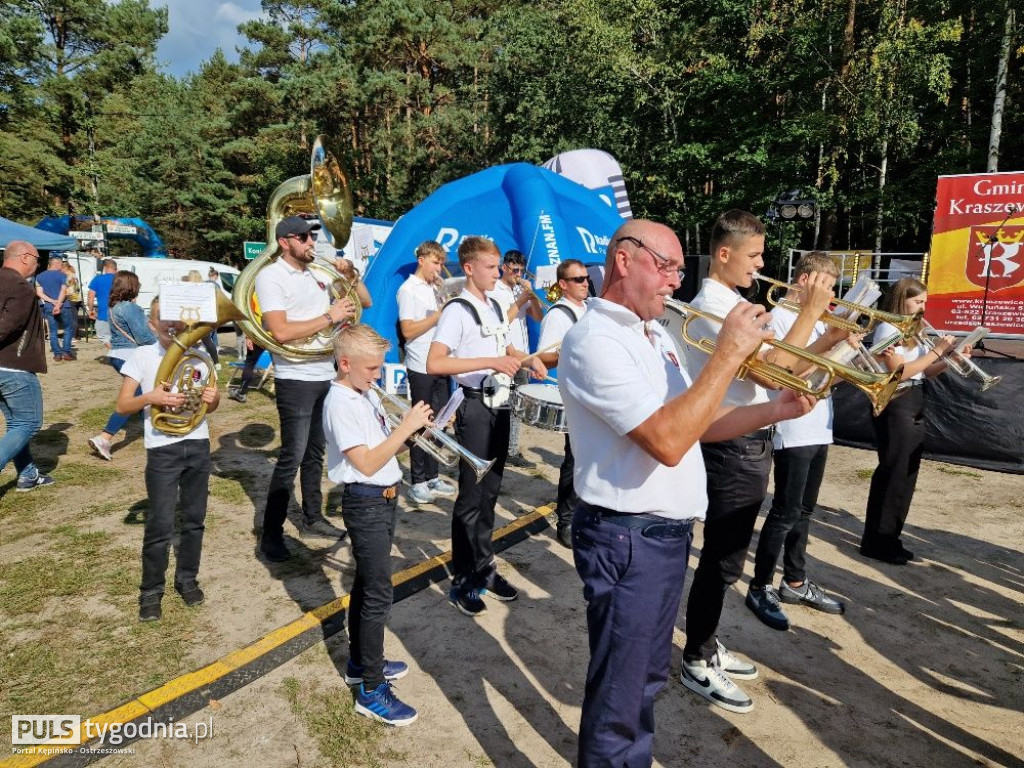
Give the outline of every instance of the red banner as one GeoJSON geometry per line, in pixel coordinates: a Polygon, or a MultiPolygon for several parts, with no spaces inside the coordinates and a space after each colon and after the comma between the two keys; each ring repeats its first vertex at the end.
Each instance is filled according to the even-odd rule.
{"type": "Polygon", "coordinates": [[[927,319],[938,330],[969,332],[982,323],[994,334],[1024,336],[1024,172],[943,176],[938,181],[928,281],[927,319]]]}

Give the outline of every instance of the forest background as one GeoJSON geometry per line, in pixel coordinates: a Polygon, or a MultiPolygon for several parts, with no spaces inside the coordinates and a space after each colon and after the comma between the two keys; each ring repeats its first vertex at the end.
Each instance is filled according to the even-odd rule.
{"type": "Polygon", "coordinates": [[[701,253],[715,215],[733,206],[763,213],[777,196],[793,188],[818,201],[821,215],[812,223],[773,230],[772,242],[809,247],[920,251],[928,247],[937,175],[1024,168],[1021,60],[1024,55],[1012,0],[446,0],[263,1],[263,17],[239,26],[245,41],[236,64],[217,51],[194,74],[177,78],[161,71],[154,51],[168,29],[167,11],[144,0],[0,0],[0,214],[29,224],[48,214],[142,216],[162,235],[173,256],[240,263],[242,240],[262,240],[266,202],[280,181],[308,170],[310,147],[317,133],[328,133],[351,178],[359,215],[396,219],[442,184],[495,164],[544,161],[559,152],[588,146],[609,151],[622,164],[635,214],[662,220],[678,230],[689,253],[701,253]]]}

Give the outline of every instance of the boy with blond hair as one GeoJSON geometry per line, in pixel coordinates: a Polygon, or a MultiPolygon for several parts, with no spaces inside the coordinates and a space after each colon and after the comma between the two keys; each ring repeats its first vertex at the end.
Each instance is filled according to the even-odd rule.
{"type": "MultiPolygon", "coordinates": [[[[144,409],[144,443],[146,450],[145,482],[149,505],[145,520],[142,554],[142,580],[140,586],[139,621],[159,620],[170,547],[175,527],[175,508],[180,499],[181,522],[176,557],[174,586],[187,606],[199,606],[206,598],[197,581],[204,531],[211,466],[209,428],[205,418],[186,435],[169,435],[155,428],[150,417],[151,405],[166,409],[182,407],[186,395],[164,382],[157,382],[157,374],[165,356],[181,326],[180,322],[159,320],[159,298],[151,303],[149,324],[157,337],[157,342],[131,350],[120,371],[123,381],[116,405],[118,414],[128,416],[144,409]]],[[[220,399],[215,377],[210,377],[211,384],[202,388],[201,399],[210,414],[217,409],[220,399]]],[[[193,382],[202,382],[210,373],[204,363],[198,363],[193,372],[193,382]]]]}
{"type": "Polygon", "coordinates": [[[393,726],[409,725],[417,719],[417,711],[398,699],[390,684],[408,673],[408,664],[384,659],[384,629],[393,599],[391,553],[397,520],[397,490],[403,475],[395,456],[415,434],[431,423],[432,410],[422,401],[407,410],[398,426],[390,426],[380,398],[371,385],[379,378],[389,343],[368,325],[360,324],[344,328],[333,342],[338,371],[324,403],[323,426],[327,442],[328,479],[343,487],[342,514],[350,539],[356,567],[348,611],[350,652],[344,682],[358,687],[354,711],[393,726]]]}

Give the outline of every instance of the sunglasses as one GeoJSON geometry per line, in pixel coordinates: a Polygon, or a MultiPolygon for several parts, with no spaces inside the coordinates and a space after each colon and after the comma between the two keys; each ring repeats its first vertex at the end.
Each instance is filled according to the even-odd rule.
{"type": "Polygon", "coordinates": [[[587,282],[588,278],[585,274],[584,276],[577,276],[561,278],[565,281],[580,284],[587,282]]]}
{"type": "Polygon", "coordinates": [[[311,233],[307,232],[305,233],[288,235],[287,237],[291,239],[296,239],[302,242],[305,242],[314,239],[314,237],[311,233]]]}

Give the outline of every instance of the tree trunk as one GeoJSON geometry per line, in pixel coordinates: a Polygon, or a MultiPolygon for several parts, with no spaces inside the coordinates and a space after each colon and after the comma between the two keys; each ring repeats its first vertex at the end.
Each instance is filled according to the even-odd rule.
{"type": "Polygon", "coordinates": [[[881,151],[881,162],[879,171],[878,190],[878,198],[876,211],[875,232],[875,241],[874,250],[876,254],[880,254],[882,250],[884,215],[884,197],[887,175],[888,151],[888,137],[883,135],[881,151]]]}
{"type": "Polygon", "coordinates": [[[1003,114],[1006,96],[1007,74],[1014,24],[1014,12],[1008,1],[1006,7],[1006,22],[997,69],[996,86],[993,107],[988,151],[987,172],[994,172],[998,171],[999,149],[1001,135],[1003,114]]]}

